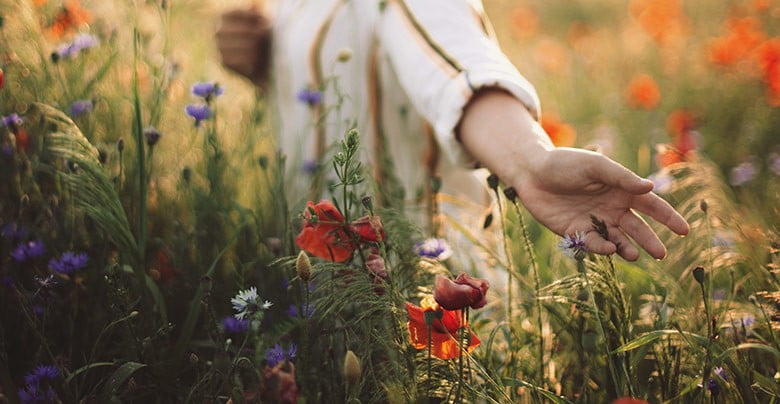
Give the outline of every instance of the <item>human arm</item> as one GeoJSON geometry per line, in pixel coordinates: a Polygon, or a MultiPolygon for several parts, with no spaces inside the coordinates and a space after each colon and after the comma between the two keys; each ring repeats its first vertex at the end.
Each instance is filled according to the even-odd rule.
{"type": "Polygon", "coordinates": [[[524,105],[515,97],[499,89],[486,89],[474,95],[464,110],[458,132],[460,141],[467,152],[498,176],[504,183],[515,188],[522,203],[538,221],[559,235],[573,234],[579,231],[584,231],[587,250],[601,254],[617,253],[630,262],[638,258],[639,252],[629,239],[633,240],[657,260],[665,257],[666,249],[653,230],[636,212],[644,213],[679,235],[686,235],[689,230],[688,224],[668,203],[652,192],[653,182],[641,178],[626,168],[601,154],[579,149],[555,147],[524,105]],[[610,240],[605,240],[595,231],[591,222],[592,215],[606,222],[610,240]]]}

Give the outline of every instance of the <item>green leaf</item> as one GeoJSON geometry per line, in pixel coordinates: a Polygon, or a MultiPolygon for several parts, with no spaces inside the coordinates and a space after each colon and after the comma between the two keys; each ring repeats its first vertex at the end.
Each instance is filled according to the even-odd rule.
{"type": "Polygon", "coordinates": [[[102,390],[99,402],[110,402],[114,401],[117,392],[135,372],[147,366],[148,365],[136,362],[126,362],[117,369],[106,382],[102,390]]]}
{"type": "Polygon", "coordinates": [[[81,367],[71,372],[65,380],[65,384],[69,384],[72,380],[75,377],[82,373],[94,368],[110,366],[116,365],[112,362],[96,362],[81,367]]]}
{"type": "Polygon", "coordinates": [[[570,403],[572,402],[563,397],[558,396],[544,389],[527,382],[521,380],[509,378],[504,378],[503,381],[508,385],[518,387],[522,387],[530,389],[539,393],[549,400],[555,403],[570,403]]]}
{"type": "Polygon", "coordinates": [[[617,348],[613,353],[617,353],[626,352],[640,347],[653,342],[662,337],[668,335],[674,335],[692,338],[702,346],[706,345],[707,339],[697,334],[684,331],[672,330],[666,329],[668,330],[657,330],[649,332],[617,348]]]}
{"type": "Polygon", "coordinates": [[[780,358],[780,351],[768,345],[757,343],[744,343],[729,348],[724,351],[715,359],[715,363],[719,363],[725,359],[731,354],[741,350],[751,349],[755,349],[767,352],[780,358]]]}

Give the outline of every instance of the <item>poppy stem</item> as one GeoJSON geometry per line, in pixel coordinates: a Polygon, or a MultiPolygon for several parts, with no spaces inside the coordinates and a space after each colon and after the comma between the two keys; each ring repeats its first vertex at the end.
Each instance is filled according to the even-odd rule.
{"type": "Polygon", "coordinates": [[[432,340],[431,342],[432,334],[432,328],[430,324],[426,324],[427,332],[427,397],[429,401],[431,399],[430,390],[431,392],[432,376],[432,340]]]}
{"type": "Polygon", "coordinates": [[[465,339],[465,335],[467,319],[468,306],[461,311],[461,319],[459,331],[459,338],[458,342],[459,352],[458,377],[458,387],[456,395],[455,402],[462,403],[462,391],[463,383],[465,382],[463,374],[463,353],[467,346],[464,346],[465,339]]]}

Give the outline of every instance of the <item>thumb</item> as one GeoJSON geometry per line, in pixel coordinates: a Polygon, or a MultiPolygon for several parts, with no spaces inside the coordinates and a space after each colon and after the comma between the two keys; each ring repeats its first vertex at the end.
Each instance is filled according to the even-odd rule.
{"type": "Polygon", "coordinates": [[[613,187],[619,188],[631,194],[639,195],[651,192],[654,186],[652,181],[640,177],[627,168],[603,155],[595,156],[589,170],[591,179],[613,187]]]}

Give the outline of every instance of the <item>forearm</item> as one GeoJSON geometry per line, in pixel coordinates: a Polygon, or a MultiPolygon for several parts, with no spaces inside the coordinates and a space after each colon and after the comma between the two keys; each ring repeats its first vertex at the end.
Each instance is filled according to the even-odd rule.
{"type": "Polygon", "coordinates": [[[464,114],[458,129],[459,138],[464,147],[482,166],[487,168],[509,184],[516,186],[529,178],[542,164],[544,159],[555,147],[541,127],[533,118],[526,107],[515,97],[499,89],[485,89],[476,94],[464,110],[464,114]]]}

